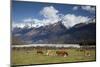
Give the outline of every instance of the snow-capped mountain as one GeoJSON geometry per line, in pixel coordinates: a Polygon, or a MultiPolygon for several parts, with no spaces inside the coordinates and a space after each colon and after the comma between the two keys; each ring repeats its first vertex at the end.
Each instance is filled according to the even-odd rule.
{"type": "Polygon", "coordinates": [[[11,39],[16,39],[16,38],[21,40],[25,43],[30,44],[59,44],[74,43],[82,43],[80,42],[93,43],[91,42],[95,43],[96,39],[96,23],[91,23],[85,24],[87,23],[81,23],[77,24],[70,28],[66,28],[62,22],[63,21],[59,21],[59,22],[52,24],[47,25],[38,27],[30,27],[27,25],[22,28],[20,27],[14,27],[12,31],[12,36],[13,38],[11,39]]]}

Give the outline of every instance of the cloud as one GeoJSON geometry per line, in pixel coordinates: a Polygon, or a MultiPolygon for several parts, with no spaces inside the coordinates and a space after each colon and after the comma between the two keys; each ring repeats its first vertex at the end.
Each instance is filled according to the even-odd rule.
{"type": "Polygon", "coordinates": [[[55,23],[60,20],[61,13],[60,15],[59,12],[59,11],[52,6],[47,6],[49,7],[44,7],[40,12],[40,14],[46,19],[43,19],[44,24],[48,24],[46,25],[50,24],[55,23]]]}
{"type": "Polygon", "coordinates": [[[79,7],[78,6],[74,6],[73,9],[74,10],[78,10],[79,7]]]}
{"type": "Polygon", "coordinates": [[[87,23],[91,18],[86,17],[82,16],[77,16],[73,14],[68,14],[64,16],[63,19],[62,23],[68,28],[69,28],[79,23],[87,23]]]}
{"type": "Polygon", "coordinates": [[[40,15],[41,13],[45,18],[49,19],[53,19],[54,17],[54,19],[59,17],[58,16],[57,13],[60,11],[56,10],[53,6],[47,6],[49,7],[45,7],[40,11],[40,15]]]}
{"type": "Polygon", "coordinates": [[[84,10],[88,11],[92,13],[95,13],[95,7],[93,6],[84,6],[78,7],[80,6],[75,6],[71,9],[76,10],[78,10],[80,8],[84,10]]]}
{"type": "Polygon", "coordinates": [[[33,18],[27,18],[21,21],[25,22],[33,22],[33,18]]]}
{"type": "Polygon", "coordinates": [[[93,6],[81,6],[82,9],[90,12],[93,13],[95,12],[95,7],[93,6]]]}

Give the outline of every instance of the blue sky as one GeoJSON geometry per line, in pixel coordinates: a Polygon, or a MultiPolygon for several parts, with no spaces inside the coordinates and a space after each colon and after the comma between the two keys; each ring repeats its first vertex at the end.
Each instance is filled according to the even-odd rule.
{"type": "Polygon", "coordinates": [[[57,14],[62,14],[63,15],[72,14],[76,16],[79,16],[91,18],[95,16],[95,6],[91,6],[77,5],[64,4],[46,3],[32,2],[18,1],[12,1],[12,20],[14,23],[18,23],[22,22],[22,20],[29,18],[34,18],[40,20],[44,19],[45,18],[43,14],[42,16],[40,13],[45,7],[51,7],[49,6],[53,7],[53,8],[56,12],[56,10],[59,11],[54,13],[57,14]]]}

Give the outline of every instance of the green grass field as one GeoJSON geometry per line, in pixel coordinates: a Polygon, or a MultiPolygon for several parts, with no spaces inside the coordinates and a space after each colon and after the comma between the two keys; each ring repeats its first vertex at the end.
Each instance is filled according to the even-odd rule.
{"type": "MultiPolygon", "coordinates": [[[[59,56],[48,56],[44,54],[37,54],[36,51],[37,50],[27,50],[29,51],[25,50],[21,49],[23,50],[12,50],[11,59],[12,66],[13,65],[22,65],[37,64],[41,64],[52,63],[56,63],[67,62],[65,63],[69,62],[73,62],[84,61],[95,61],[96,60],[95,55],[95,49],[90,50],[86,50],[90,52],[90,56],[85,56],[83,51],[79,51],[76,49],[68,49],[64,50],[67,51],[69,55],[67,57],[59,56]]],[[[60,50],[62,49],[58,49],[54,50],[52,49],[50,50],[57,51],[55,50],[60,50]]],[[[46,52],[44,49],[44,53],[46,52]]]]}

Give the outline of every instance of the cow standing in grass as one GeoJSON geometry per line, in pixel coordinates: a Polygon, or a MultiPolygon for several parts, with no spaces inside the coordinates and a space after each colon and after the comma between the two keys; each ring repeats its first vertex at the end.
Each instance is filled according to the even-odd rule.
{"type": "Polygon", "coordinates": [[[57,56],[62,56],[67,57],[68,56],[68,52],[64,51],[56,51],[57,56]]]}
{"type": "Polygon", "coordinates": [[[55,51],[53,50],[47,50],[47,51],[46,55],[49,56],[55,56],[55,51]]]}
{"type": "Polygon", "coordinates": [[[43,54],[43,51],[41,50],[37,50],[37,54],[43,54]]]}
{"type": "Polygon", "coordinates": [[[91,54],[89,50],[87,49],[80,49],[80,52],[83,52],[84,56],[91,56],[91,54]]]}

